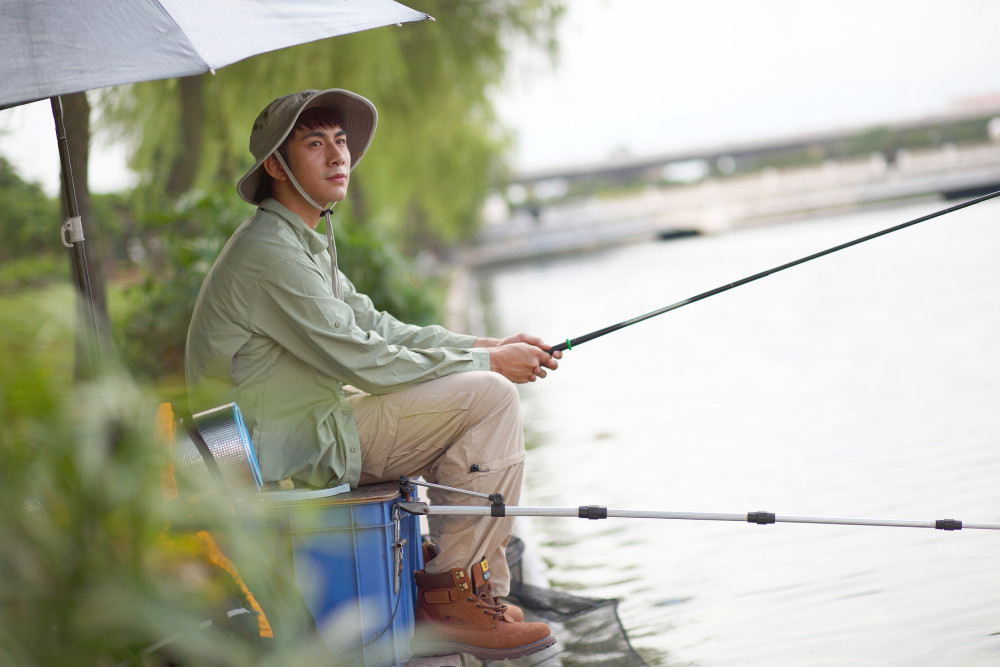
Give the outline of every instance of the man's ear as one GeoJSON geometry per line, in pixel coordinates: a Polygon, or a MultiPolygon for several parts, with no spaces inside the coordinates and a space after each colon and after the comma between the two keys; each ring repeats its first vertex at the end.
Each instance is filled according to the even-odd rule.
{"type": "Polygon", "coordinates": [[[276,180],[283,181],[288,180],[288,176],[274,154],[272,154],[265,159],[262,165],[269,176],[276,180]]]}

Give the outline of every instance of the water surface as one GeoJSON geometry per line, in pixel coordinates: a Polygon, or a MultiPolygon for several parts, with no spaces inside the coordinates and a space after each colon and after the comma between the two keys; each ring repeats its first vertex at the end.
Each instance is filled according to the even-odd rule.
{"type": "MultiPolygon", "coordinates": [[[[549,379],[521,388],[527,432],[532,443],[522,504],[559,507],[595,504],[616,508],[704,512],[768,511],[788,515],[1000,522],[1000,202],[987,202],[794,268],[579,346],[549,379]]],[[[588,596],[618,598],[633,644],[656,665],[1000,665],[1000,531],[949,532],[918,529],[620,519],[595,521],[526,518],[556,587],[588,596]]],[[[613,324],[746,276],[946,206],[931,202],[665,243],[632,245],[586,256],[525,264],[481,276],[484,319],[491,333],[534,332],[554,342],[613,324]]]]}

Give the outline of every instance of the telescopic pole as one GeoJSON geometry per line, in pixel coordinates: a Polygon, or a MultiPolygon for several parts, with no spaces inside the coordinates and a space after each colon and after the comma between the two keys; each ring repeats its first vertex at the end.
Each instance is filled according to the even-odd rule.
{"type": "Polygon", "coordinates": [[[567,350],[586,342],[651,318],[674,310],[784,270],[859,244],[982,202],[1000,196],[999,190],[959,204],[833,247],[719,287],[645,314],[558,344],[547,350],[550,354],[557,351],[567,350]]]}
{"type": "Polygon", "coordinates": [[[438,515],[500,517],[508,516],[581,518],[591,520],[614,518],[628,518],[744,522],[760,525],[784,523],[841,525],[876,527],[898,527],[925,528],[949,531],[968,529],[1000,530],[1000,523],[969,523],[954,519],[932,520],[904,520],[831,517],[781,516],[769,512],[761,511],[742,513],[710,513],[612,509],[595,505],[575,507],[529,507],[509,506],[495,502],[490,506],[454,506],[430,505],[420,502],[400,502],[398,507],[409,513],[419,515],[438,515]]]}

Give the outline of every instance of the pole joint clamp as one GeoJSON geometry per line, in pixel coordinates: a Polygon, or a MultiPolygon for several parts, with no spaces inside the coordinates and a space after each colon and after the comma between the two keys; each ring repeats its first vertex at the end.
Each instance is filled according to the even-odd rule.
{"type": "Polygon", "coordinates": [[[774,513],[762,511],[752,512],[747,514],[747,522],[760,525],[773,524],[776,522],[776,517],[774,513]]]}
{"type": "Polygon", "coordinates": [[[608,511],[606,507],[592,505],[588,506],[580,506],[578,509],[579,515],[578,513],[579,518],[583,518],[592,520],[605,519],[608,517],[608,511]]]}
{"type": "Polygon", "coordinates": [[[491,517],[506,517],[506,508],[504,498],[502,494],[496,493],[498,494],[491,494],[489,497],[491,501],[491,517]]]}

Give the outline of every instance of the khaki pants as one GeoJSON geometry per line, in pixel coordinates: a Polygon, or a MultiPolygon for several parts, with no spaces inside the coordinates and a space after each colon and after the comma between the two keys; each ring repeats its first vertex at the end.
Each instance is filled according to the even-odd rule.
{"type": "MultiPolygon", "coordinates": [[[[398,479],[402,475],[423,477],[426,481],[488,494],[500,492],[508,504],[516,505],[519,500],[525,454],[518,393],[512,382],[492,371],[453,374],[386,395],[358,395],[350,398],[362,445],[361,485],[398,479]]],[[[504,553],[513,529],[513,518],[472,517],[429,515],[430,536],[440,553],[425,565],[425,571],[433,574],[461,568],[467,571],[485,555],[489,563],[494,596],[505,596],[509,591],[510,576],[504,553]]],[[[457,493],[430,489],[427,496],[434,505],[489,505],[488,500],[457,493]]]]}

